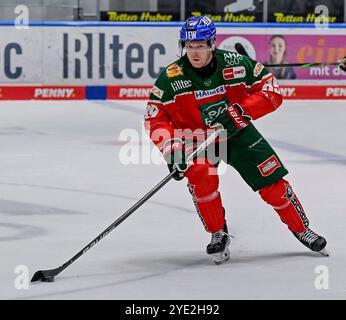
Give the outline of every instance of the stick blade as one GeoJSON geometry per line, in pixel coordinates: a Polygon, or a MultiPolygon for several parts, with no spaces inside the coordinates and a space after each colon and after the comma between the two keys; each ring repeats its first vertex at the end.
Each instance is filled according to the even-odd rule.
{"type": "Polygon", "coordinates": [[[54,277],[59,273],[59,269],[53,269],[49,270],[40,270],[36,272],[35,273],[32,278],[31,281],[31,282],[35,282],[39,281],[44,282],[54,282],[54,277]]]}

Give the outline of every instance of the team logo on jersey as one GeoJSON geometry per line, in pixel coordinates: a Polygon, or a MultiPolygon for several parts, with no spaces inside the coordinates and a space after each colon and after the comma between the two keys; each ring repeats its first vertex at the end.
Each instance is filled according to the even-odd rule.
{"type": "Polygon", "coordinates": [[[198,99],[202,99],[208,97],[220,94],[224,94],[226,92],[225,89],[224,85],[223,85],[216,88],[209,90],[201,90],[195,91],[195,97],[198,101],[198,99]]]}
{"type": "Polygon", "coordinates": [[[170,65],[169,65],[166,70],[166,73],[169,78],[175,77],[181,75],[183,75],[183,71],[181,67],[178,64],[174,63],[170,65]]]}
{"type": "Polygon", "coordinates": [[[253,73],[255,77],[258,77],[264,68],[264,65],[258,62],[258,64],[257,62],[254,68],[253,73]]]}
{"type": "Polygon", "coordinates": [[[281,165],[279,161],[275,155],[273,155],[270,157],[262,163],[257,166],[262,176],[267,176],[271,175],[274,171],[280,167],[281,167],[281,165]]]}
{"type": "Polygon", "coordinates": [[[221,115],[222,113],[226,112],[228,104],[225,99],[221,99],[223,100],[218,101],[215,103],[208,104],[208,103],[201,106],[200,108],[202,115],[203,120],[206,125],[210,127],[211,122],[221,115]]]}
{"type": "Polygon", "coordinates": [[[155,86],[154,85],[151,91],[152,94],[160,99],[161,99],[164,93],[164,91],[155,86]]]}
{"type": "Polygon", "coordinates": [[[171,83],[171,87],[172,87],[174,91],[177,91],[181,90],[186,89],[192,86],[192,84],[191,80],[177,80],[171,83]]]}
{"type": "Polygon", "coordinates": [[[234,79],[239,78],[244,78],[246,75],[246,70],[244,66],[236,66],[238,67],[227,68],[223,70],[223,78],[226,80],[234,79]]]}
{"type": "Polygon", "coordinates": [[[212,80],[210,79],[205,79],[204,81],[204,85],[208,87],[212,85],[212,80]]]}

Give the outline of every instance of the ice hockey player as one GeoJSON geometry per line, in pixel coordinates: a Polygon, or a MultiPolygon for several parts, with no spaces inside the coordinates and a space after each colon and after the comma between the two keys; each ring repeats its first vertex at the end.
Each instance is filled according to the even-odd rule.
{"type": "Polygon", "coordinates": [[[253,191],[258,191],[261,198],[274,208],[283,222],[298,240],[311,250],[321,252],[327,244],[325,238],[317,234],[309,228],[309,222],[302,206],[288,181],[283,178],[288,172],[276,153],[254,126],[253,121],[277,109],[282,104],[282,97],[275,77],[260,63],[239,54],[215,48],[216,30],[213,22],[207,16],[195,16],[189,18],[182,27],[180,33],[181,58],[171,64],[160,74],[153,87],[147,106],[144,125],[152,140],[161,151],[170,169],[177,168],[175,179],[180,180],[186,177],[188,181],[188,187],[197,211],[207,232],[211,232],[211,241],[206,250],[212,257],[215,263],[219,264],[229,259],[230,253],[228,247],[230,243],[221,197],[218,190],[219,182],[217,167],[220,160],[224,161],[236,170],[253,191]],[[187,166],[185,159],[187,154],[209,133],[216,124],[223,126],[226,137],[218,139],[213,146],[216,160],[208,152],[199,157],[192,166],[187,166]]]}

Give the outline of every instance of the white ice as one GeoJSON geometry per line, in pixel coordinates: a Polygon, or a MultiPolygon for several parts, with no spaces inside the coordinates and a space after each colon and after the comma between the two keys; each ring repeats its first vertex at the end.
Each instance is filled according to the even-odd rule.
{"type": "MultiPolygon", "coordinates": [[[[145,101],[11,102],[2,101],[0,108],[0,299],[346,299],[346,233],[345,190],[346,140],[345,136],[346,116],[346,101],[288,101],[277,111],[256,122],[256,126],[272,144],[291,173],[287,176],[301,201],[310,220],[310,227],[327,238],[330,257],[326,258],[310,251],[296,240],[274,211],[253,192],[231,167],[221,177],[221,191],[230,231],[233,235],[230,262],[217,267],[205,253],[205,248],[210,239],[196,213],[185,182],[172,181],[106,237],[56,277],[56,282],[30,284],[26,290],[26,281],[37,270],[54,268],[63,264],[114,221],[163,178],[168,174],[165,164],[123,164],[119,157],[125,142],[120,141],[125,129],[134,129],[142,136],[142,123],[145,101]]],[[[145,145],[141,145],[140,156],[146,155],[145,145]]],[[[137,149],[139,144],[133,141],[132,146],[137,149]]]]}

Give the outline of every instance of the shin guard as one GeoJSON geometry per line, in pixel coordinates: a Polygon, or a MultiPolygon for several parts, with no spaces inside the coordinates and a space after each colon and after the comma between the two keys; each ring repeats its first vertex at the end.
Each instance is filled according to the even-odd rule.
{"type": "Polygon", "coordinates": [[[190,168],[186,174],[189,182],[188,186],[194,202],[197,211],[205,227],[206,231],[213,233],[218,231],[223,227],[225,222],[223,212],[221,197],[218,191],[219,180],[216,169],[212,164],[206,163],[202,164],[195,164],[190,168]]]}
{"type": "Polygon", "coordinates": [[[294,193],[292,188],[288,181],[281,179],[279,181],[267,187],[260,189],[259,193],[263,200],[272,206],[279,215],[281,219],[288,227],[291,231],[296,232],[300,232],[304,231],[306,227],[308,227],[309,223],[308,219],[305,214],[304,210],[298,199],[294,193]]]}

